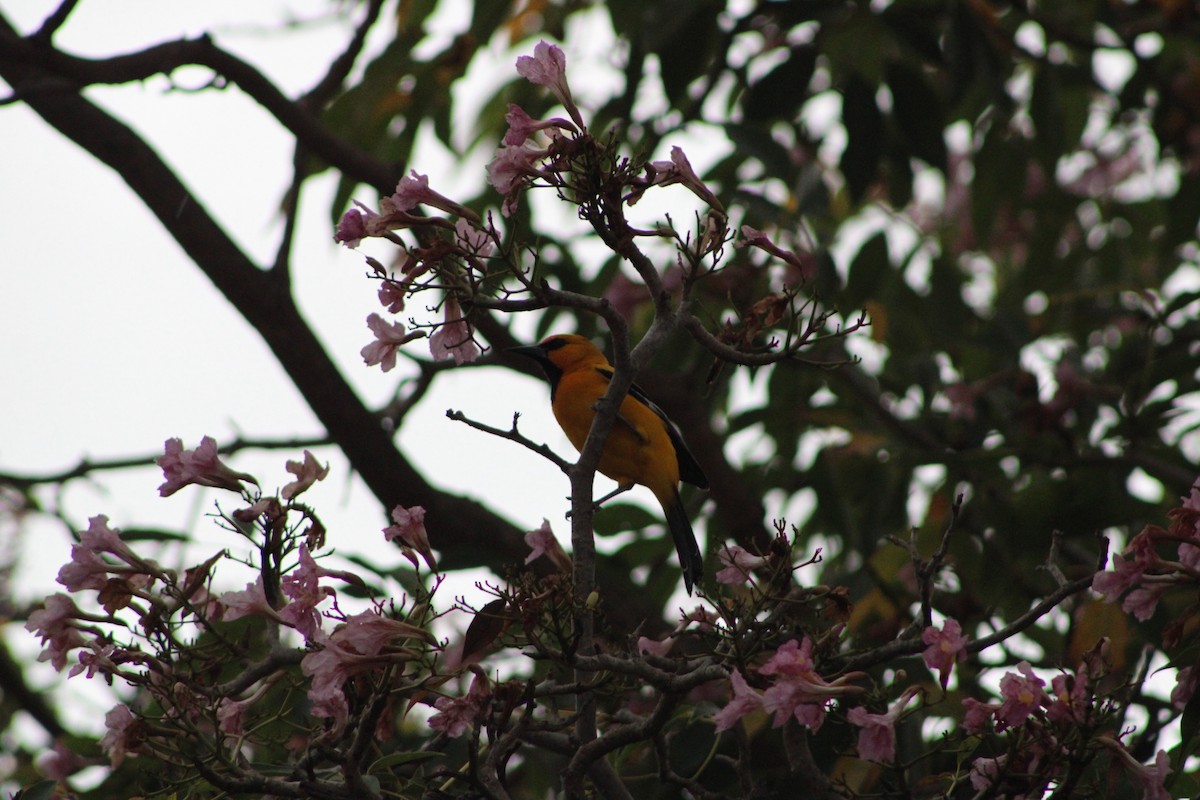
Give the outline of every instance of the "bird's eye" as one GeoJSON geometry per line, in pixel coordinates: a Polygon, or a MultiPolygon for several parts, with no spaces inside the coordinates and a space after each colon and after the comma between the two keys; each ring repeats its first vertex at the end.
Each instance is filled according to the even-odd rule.
{"type": "Polygon", "coordinates": [[[566,340],[560,337],[553,337],[545,341],[542,346],[544,350],[548,352],[562,347],[566,345],[566,340]]]}

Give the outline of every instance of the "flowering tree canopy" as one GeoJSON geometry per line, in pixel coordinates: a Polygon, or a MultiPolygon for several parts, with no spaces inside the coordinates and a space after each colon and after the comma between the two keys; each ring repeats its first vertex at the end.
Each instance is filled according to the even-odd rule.
{"type": "Polygon", "coordinates": [[[74,544],[48,597],[10,597],[6,637],[37,637],[43,662],[1,670],[5,702],[38,721],[44,741],[21,740],[3,778],[24,796],[379,797],[788,797],[802,784],[809,797],[1195,797],[1200,494],[1196,421],[1200,291],[1200,18],[1177,4],[729,4],[659,0],[601,5],[476,3],[464,29],[439,51],[427,25],[440,4],[370,1],[336,6],[348,24],[346,49],[312,90],[291,98],[214,36],[161,43],[107,58],[85,58],[55,45],[77,3],[64,1],[37,30],[17,31],[0,12],[0,76],[19,103],[117,172],[268,345],[328,433],[323,443],[280,442],[277,475],[238,470],[238,447],[169,438],[157,456],[34,476],[9,468],[0,477],[6,516],[61,518],[74,544]],[[441,475],[429,474],[389,435],[451,370],[468,378],[486,365],[531,370],[503,354],[528,332],[577,332],[608,345],[614,373],[577,462],[525,434],[511,408],[479,420],[451,408],[448,420],[561,470],[571,518],[527,531],[441,475]],[[295,139],[295,178],[285,191],[286,230],[275,265],[255,265],[140,136],[87,95],[87,86],[131,83],[195,66],[252,97],[295,139]],[[661,518],[622,498],[596,505],[592,478],[634,379],[684,433],[712,488],[683,496],[706,542],[706,574],[685,608],[672,604],[681,580],[661,518]],[[385,408],[365,405],[298,310],[287,268],[298,200],[313,176],[332,170],[339,180],[327,236],[364,268],[344,279],[370,283],[360,370],[394,375],[402,388],[385,408]],[[161,469],[160,496],[208,491],[221,549],[171,559],[112,512],[76,520],[55,489],[137,466],[161,469]],[[329,528],[307,493],[334,473],[321,448],[339,449],[379,502],[379,526],[368,532],[329,528]],[[93,684],[111,700],[101,728],[75,730],[28,679],[39,668],[93,684]],[[503,50],[506,79],[482,105],[469,137],[452,130],[470,70],[503,50]],[[438,174],[421,162],[420,129],[460,158],[462,175],[438,174]],[[576,59],[579,35],[604,28],[616,67],[576,59]],[[365,534],[407,559],[394,570],[352,553],[365,534]],[[488,567],[477,601],[444,588],[459,571],[488,567]]]}

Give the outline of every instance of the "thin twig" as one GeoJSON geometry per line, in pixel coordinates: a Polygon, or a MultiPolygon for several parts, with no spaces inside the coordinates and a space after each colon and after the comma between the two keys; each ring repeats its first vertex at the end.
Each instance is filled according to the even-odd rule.
{"type": "Polygon", "coordinates": [[[527,438],[519,432],[518,425],[519,413],[514,413],[512,427],[508,430],[499,429],[471,419],[467,417],[460,411],[448,409],[446,415],[449,419],[461,422],[475,429],[519,444],[549,460],[565,473],[572,467],[571,463],[560,457],[546,445],[537,443],[527,438]]]}

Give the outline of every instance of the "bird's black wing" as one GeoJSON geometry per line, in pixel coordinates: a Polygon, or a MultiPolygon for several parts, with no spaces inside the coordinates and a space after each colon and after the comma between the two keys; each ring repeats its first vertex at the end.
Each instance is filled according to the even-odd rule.
{"type": "MultiPolygon", "coordinates": [[[[702,489],[707,489],[709,485],[707,478],[695,458],[690,452],[678,427],[654,401],[649,398],[639,385],[633,384],[629,391],[630,395],[653,411],[664,423],[670,440],[676,453],[681,479],[702,489]]],[[[613,373],[611,369],[597,367],[598,371],[607,378],[611,380],[613,373]]]]}

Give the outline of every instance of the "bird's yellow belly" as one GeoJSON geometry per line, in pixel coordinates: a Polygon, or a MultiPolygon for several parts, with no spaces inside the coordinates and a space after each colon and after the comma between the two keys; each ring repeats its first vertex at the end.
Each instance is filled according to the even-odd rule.
{"type": "MultiPolygon", "coordinates": [[[[678,467],[666,429],[651,410],[627,396],[622,405],[620,416],[614,423],[598,466],[598,471],[623,486],[634,484],[647,485],[657,493],[658,483],[673,486],[678,482],[678,467]]],[[[582,451],[595,415],[595,397],[592,402],[575,404],[569,407],[565,404],[555,404],[554,413],[560,425],[576,449],[582,451]]]]}

